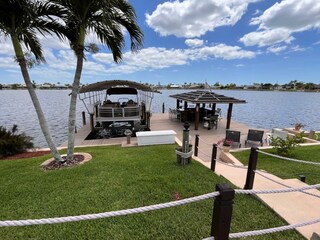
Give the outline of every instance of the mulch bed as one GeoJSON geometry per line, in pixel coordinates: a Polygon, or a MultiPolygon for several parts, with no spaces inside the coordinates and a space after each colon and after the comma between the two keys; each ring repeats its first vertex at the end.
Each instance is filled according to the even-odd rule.
{"type": "MultiPolygon", "coordinates": [[[[54,170],[62,168],[71,167],[77,165],[83,161],[84,161],[85,157],[82,155],[78,154],[74,154],[73,159],[69,161],[64,162],[60,162],[54,161],[54,160],[43,166],[43,169],[46,170],[54,170]]],[[[64,156],[61,158],[64,160],[66,160],[66,157],[64,156]]]]}

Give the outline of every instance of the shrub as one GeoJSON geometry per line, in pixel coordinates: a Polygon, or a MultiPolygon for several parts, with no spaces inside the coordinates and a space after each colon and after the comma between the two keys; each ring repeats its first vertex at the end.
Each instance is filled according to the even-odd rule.
{"type": "Polygon", "coordinates": [[[287,137],[286,140],[279,138],[281,137],[273,138],[272,136],[271,140],[271,144],[278,154],[284,156],[289,156],[297,145],[300,143],[306,142],[305,141],[303,138],[304,132],[302,132],[296,135],[291,138],[287,137]]]}
{"type": "Polygon", "coordinates": [[[12,155],[23,152],[30,148],[33,148],[32,138],[28,136],[27,136],[23,133],[19,134],[17,133],[18,129],[17,125],[13,125],[12,129],[8,130],[4,127],[0,126],[0,157],[2,157],[12,155]]]}

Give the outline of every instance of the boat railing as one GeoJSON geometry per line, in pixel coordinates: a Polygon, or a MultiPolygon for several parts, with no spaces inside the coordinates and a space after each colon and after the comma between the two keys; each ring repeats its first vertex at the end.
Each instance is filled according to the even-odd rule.
{"type": "Polygon", "coordinates": [[[139,106],[135,106],[117,107],[108,107],[100,106],[98,110],[98,115],[99,117],[110,118],[127,118],[140,116],[140,108],[139,106]]]}

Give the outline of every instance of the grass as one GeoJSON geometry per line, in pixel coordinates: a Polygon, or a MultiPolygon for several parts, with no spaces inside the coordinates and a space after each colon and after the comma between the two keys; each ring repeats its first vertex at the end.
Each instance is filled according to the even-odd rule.
{"type": "MultiPolygon", "coordinates": [[[[320,183],[320,166],[318,165],[305,164],[301,163],[287,161],[265,155],[259,153],[258,160],[257,169],[262,169],[267,171],[279,177],[284,179],[297,178],[301,175],[306,175],[306,183],[311,184],[316,184],[320,183]]],[[[297,147],[293,153],[290,157],[293,158],[307,161],[318,162],[320,163],[320,156],[319,152],[320,150],[320,146],[307,146],[303,147],[297,147]]],[[[235,152],[232,154],[241,161],[244,165],[248,165],[250,150],[247,151],[235,152]]],[[[274,150],[270,149],[271,150],[263,150],[271,153],[276,154],[274,150]]]]}
{"type": "MultiPolygon", "coordinates": [[[[137,207],[170,201],[174,200],[174,193],[178,192],[182,199],[202,194],[212,192],[216,183],[226,183],[226,179],[219,177],[195,161],[184,167],[178,166],[175,162],[174,144],[132,148],[121,148],[117,146],[107,147],[81,148],[81,152],[87,152],[94,156],[92,160],[85,164],[74,168],[46,172],[40,169],[39,165],[50,156],[24,160],[0,161],[0,220],[31,219],[95,213],[137,207]]],[[[104,219],[61,224],[18,227],[0,228],[0,240],[27,239],[157,239],[201,239],[209,236],[211,224],[213,200],[207,200],[187,205],[139,214],[104,219]]],[[[286,225],[277,215],[251,196],[236,195],[231,232],[236,232],[267,228],[286,225]]],[[[251,239],[302,239],[301,235],[294,231],[286,231],[280,233],[265,235],[251,239]]]]}

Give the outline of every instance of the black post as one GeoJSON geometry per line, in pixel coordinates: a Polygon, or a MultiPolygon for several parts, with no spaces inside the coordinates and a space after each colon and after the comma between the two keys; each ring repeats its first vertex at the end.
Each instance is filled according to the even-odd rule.
{"type": "Polygon", "coordinates": [[[195,142],[195,146],[194,151],[195,149],[194,154],[196,156],[198,156],[198,152],[199,142],[199,136],[200,135],[196,134],[195,142]]]}
{"type": "Polygon", "coordinates": [[[217,144],[213,144],[211,159],[211,170],[214,171],[215,171],[216,164],[217,158],[216,160],[217,156],[217,149],[218,145],[217,144]]]}
{"type": "Polygon", "coordinates": [[[165,113],[165,103],[163,101],[162,109],[162,113],[165,113]]]}
{"type": "Polygon", "coordinates": [[[245,189],[252,189],[253,187],[255,175],[255,172],[258,159],[258,151],[257,153],[258,148],[252,147],[249,159],[247,174],[246,181],[244,188],[245,189]]]}
{"type": "Polygon", "coordinates": [[[211,236],[213,236],[215,240],[228,240],[229,238],[230,229],[232,216],[233,205],[233,201],[235,193],[234,189],[231,189],[229,185],[225,183],[226,184],[217,184],[216,187],[216,191],[220,191],[220,195],[215,198],[213,211],[211,231],[211,236]]]}
{"type": "Polygon", "coordinates": [[[86,125],[86,120],[85,111],[83,111],[82,114],[82,119],[83,125],[86,125]]]}

